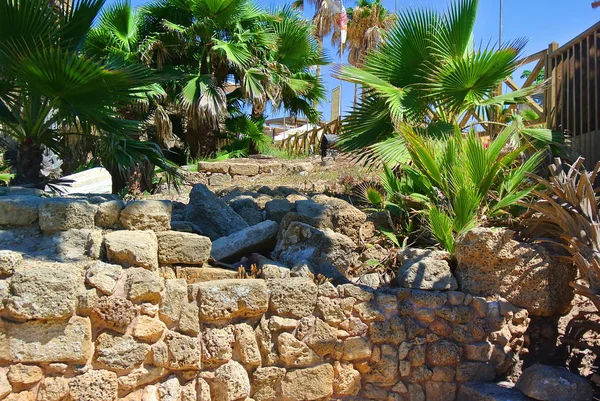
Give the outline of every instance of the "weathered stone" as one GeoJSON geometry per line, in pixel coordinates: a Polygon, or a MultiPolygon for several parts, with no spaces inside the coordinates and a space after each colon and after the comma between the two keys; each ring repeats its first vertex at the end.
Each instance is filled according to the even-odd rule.
{"type": "Polygon", "coordinates": [[[30,365],[16,364],[9,367],[8,375],[7,376],[8,380],[12,386],[14,392],[29,388],[39,382],[43,377],[43,370],[39,367],[30,365]]]}
{"type": "Polygon", "coordinates": [[[381,321],[385,320],[385,316],[382,313],[378,308],[376,304],[372,302],[362,302],[354,305],[354,310],[358,314],[362,321],[367,322],[381,321]]]}
{"type": "Polygon", "coordinates": [[[83,288],[83,284],[74,271],[63,268],[28,268],[15,273],[10,281],[9,294],[6,303],[6,308],[12,317],[18,319],[33,319],[50,320],[67,318],[75,313],[77,302],[77,293],[83,288]]]}
{"type": "Polygon", "coordinates": [[[60,198],[51,198],[44,201],[39,207],[39,221],[40,227],[43,231],[48,232],[66,231],[70,229],[76,229],[93,228],[95,224],[94,219],[98,207],[87,202],[88,201],[60,198]]]}
{"type": "Polygon", "coordinates": [[[56,260],[63,262],[69,262],[86,261],[90,259],[99,259],[101,252],[103,239],[101,230],[89,229],[68,229],[70,230],[57,232],[51,237],[55,245],[54,251],[56,260]]]}
{"type": "Polygon", "coordinates": [[[197,385],[196,380],[192,380],[181,387],[181,401],[197,401],[198,399],[196,388],[197,385]]]}
{"type": "Polygon", "coordinates": [[[238,277],[238,271],[223,268],[205,267],[176,267],[176,274],[177,278],[183,278],[188,284],[192,284],[209,281],[214,281],[228,279],[234,279],[238,277]]]}
{"type": "Polygon", "coordinates": [[[491,343],[486,341],[479,343],[465,344],[463,348],[464,348],[465,358],[470,361],[479,361],[486,362],[490,360],[493,348],[491,343]]]}
{"type": "Polygon", "coordinates": [[[212,401],[211,398],[210,387],[208,383],[202,378],[198,376],[197,383],[197,401],[212,401]]]}
{"type": "Polygon", "coordinates": [[[316,304],[318,288],[312,280],[304,278],[292,278],[288,279],[277,279],[268,281],[268,286],[270,293],[270,298],[269,307],[270,311],[280,316],[286,317],[286,316],[298,318],[311,315],[313,312],[316,304]]]}
{"type": "Polygon", "coordinates": [[[163,333],[166,329],[165,324],[159,320],[152,318],[148,316],[141,316],[133,323],[132,332],[132,336],[141,341],[151,344],[157,342],[161,338],[163,333]]]}
{"type": "Polygon", "coordinates": [[[222,200],[215,196],[204,184],[195,185],[190,194],[190,200],[185,212],[185,220],[194,223],[201,230],[203,235],[208,236],[211,240],[215,240],[221,237],[229,235],[248,227],[248,224],[237,214],[222,200]]]}
{"type": "Polygon", "coordinates": [[[375,344],[392,343],[390,344],[398,345],[404,341],[406,337],[406,331],[402,319],[398,316],[394,316],[388,320],[379,322],[372,322],[369,326],[369,334],[371,341],[375,344]]]}
{"type": "Polygon", "coordinates": [[[97,289],[104,294],[110,295],[114,292],[117,282],[119,279],[123,270],[121,266],[112,264],[105,263],[100,261],[97,261],[88,266],[86,273],[86,282],[93,287],[97,289]]]}
{"type": "Polygon", "coordinates": [[[149,269],[156,269],[158,266],[158,247],[156,234],[152,231],[115,231],[105,235],[104,240],[107,256],[109,262],[118,264],[124,267],[143,267],[149,269]]]}
{"type": "Polygon", "coordinates": [[[125,333],[126,329],[133,320],[137,313],[137,309],[135,305],[127,299],[118,297],[102,297],[93,309],[91,314],[95,321],[106,327],[121,333],[125,333]]]}
{"type": "Polygon", "coordinates": [[[170,326],[175,326],[180,318],[182,306],[187,300],[188,293],[187,288],[187,282],[183,279],[167,279],[165,282],[165,290],[162,296],[159,311],[160,318],[170,326]]]}
{"type": "Polygon", "coordinates": [[[127,272],[126,290],[128,299],[135,303],[146,302],[157,304],[160,300],[160,294],[164,287],[164,280],[158,276],[156,272],[153,272],[143,268],[130,268],[127,272]]]}
{"type": "Polygon", "coordinates": [[[151,347],[146,344],[136,342],[132,337],[126,336],[116,336],[106,333],[101,333],[96,340],[96,353],[95,358],[97,362],[107,369],[118,372],[125,371],[129,371],[138,366],[144,361],[151,347]]]}
{"type": "Polygon", "coordinates": [[[461,362],[457,367],[456,380],[460,382],[478,381],[489,382],[495,379],[496,374],[495,370],[493,366],[485,363],[477,362],[461,362]]]}
{"type": "Polygon", "coordinates": [[[287,367],[307,367],[312,366],[319,362],[320,358],[315,352],[304,343],[295,338],[292,334],[284,332],[280,334],[277,341],[279,354],[281,359],[287,367]]]}
{"type": "Polygon", "coordinates": [[[339,324],[346,319],[346,315],[344,311],[341,306],[341,299],[333,299],[326,297],[319,297],[317,300],[316,308],[321,314],[326,322],[330,324],[335,325],[339,324]]]}
{"type": "Polygon", "coordinates": [[[462,354],[462,350],[460,346],[454,343],[444,340],[427,345],[426,358],[428,366],[449,366],[456,365],[460,360],[462,354]]]}
{"type": "Polygon", "coordinates": [[[121,200],[113,200],[111,201],[103,202],[98,205],[98,209],[95,216],[95,222],[96,226],[104,228],[113,228],[119,223],[120,213],[126,203],[121,200]]]}
{"type": "Polygon", "coordinates": [[[320,356],[323,357],[334,352],[337,341],[337,330],[320,319],[317,318],[312,332],[304,338],[304,340],[308,346],[320,356]]]}
{"type": "Polygon", "coordinates": [[[563,368],[550,366],[540,364],[536,364],[524,370],[516,384],[515,388],[519,390],[526,395],[536,400],[553,401],[578,401],[591,400],[593,397],[593,389],[587,380],[563,368]]]}
{"type": "Polygon", "coordinates": [[[91,316],[93,309],[98,305],[99,299],[96,289],[88,289],[77,295],[79,296],[76,298],[78,299],[77,306],[77,314],[81,316],[91,316]]]}
{"type": "Polygon", "coordinates": [[[161,401],[181,401],[181,387],[178,379],[174,376],[168,378],[166,381],[161,383],[158,387],[158,392],[161,401]]]}
{"type": "Polygon", "coordinates": [[[119,392],[128,392],[154,382],[167,375],[167,370],[160,367],[155,367],[148,366],[135,369],[128,374],[123,376],[119,376],[118,383],[119,392]]]}
{"type": "Polygon", "coordinates": [[[235,325],[234,332],[237,346],[239,349],[240,358],[243,364],[250,366],[259,366],[261,363],[261,356],[260,352],[254,331],[251,326],[245,323],[235,325]]]}
{"type": "Polygon", "coordinates": [[[21,392],[9,394],[4,400],[5,401],[35,401],[36,397],[35,393],[31,391],[21,391],[21,392]]]}
{"type": "Polygon", "coordinates": [[[198,163],[198,171],[205,172],[215,173],[219,173],[228,174],[229,170],[230,163],[224,162],[204,162],[202,161],[198,163]]]}
{"type": "Polygon", "coordinates": [[[39,211],[39,207],[43,200],[42,198],[35,196],[26,196],[6,197],[0,197],[0,226],[28,226],[38,221],[39,211]]]}
{"type": "Polygon", "coordinates": [[[117,389],[118,391],[117,375],[113,372],[102,370],[90,370],[84,374],[76,377],[69,383],[71,401],[113,401],[117,399],[117,389]]]}
{"type": "Polygon", "coordinates": [[[261,223],[263,220],[263,215],[261,207],[259,203],[255,197],[247,195],[239,195],[227,201],[228,205],[239,215],[251,226],[261,223]]]}
{"type": "Polygon", "coordinates": [[[265,281],[261,280],[241,279],[233,279],[193,284],[193,292],[197,293],[198,302],[200,310],[200,318],[205,321],[227,320],[242,317],[260,316],[267,311],[269,298],[265,281]]]}
{"type": "Polygon", "coordinates": [[[37,401],[60,401],[64,400],[69,393],[69,380],[65,378],[61,377],[47,377],[42,380],[39,388],[37,396],[37,401]]]}
{"type": "Polygon", "coordinates": [[[279,356],[277,350],[274,337],[269,328],[269,321],[263,316],[255,330],[255,333],[259,347],[263,360],[263,364],[267,366],[276,364],[279,360],[279,356]]]}
{"type": "Polygon", "coordinates": [[[369,331],[369,326],[364,323],[357,317],[351,317],[341,323],[339,327],[347,332],[351,336],[363,336],[369,331]]]}
{"type": "Polygon", "coordinates": [[[285,374],[285,369],[278,367],[259,367],[254,372],[252,377],[253,393],[252,395],[255,401],[276,401],[277,397],[276,398],[277,393],[276,390],[277,386],[285,374]]]}
{"type": "Polygon", "coordinates": [[[369,230],[364,230],[361,234],[361,229],[366,226],[367,220],[366,214],[349,203],[341,199],[320,194],[312,197],[313,201],[320,204],[331,206],[333,210],[331,217],[332,225],[333,230],[349,237],[354,241],[360,241],[361,238],[370,237],[373,233],[373,229],[369,230]]]}
{"type": "Polygon", "coordinates": [[[456,290],[458,287],[456,280],[452,274],[447,260],[449,257],[447,253],[438,251],[420,250],[408,249],[403,252],[404,261],[396,273],[396,281],[401,287],[425,290],[456,290]]]}
{"type": "Polygon", "coordinates": [[[166,231],[157,234],[158,244],[158,259],[161,264],[184,264],[201,265],[208,260],[210,256],[211,246],[210,238],[191,233],[186,233],[174,231],[166,231]]]}
{"type": "Polygon", "coordinates": [[[532,399],[526,396],[519,391],[511,387],[495,383],[473,382],[463,383],[460,387],[457,394],[457,399],[461,401],[532,401],[532,399]]]}
{"type": "Polygon", "coordinates": [[[340,363],[339,361],[335,361],[334,366],[334,372],[335,376],[333,384],[334,392],[335,396],[353,396],[357,395],[361,388],[361,374],[349,363],[340,363]]]}
{"type": "Polygon", "coordinates": [[[120,222],[127,230],[141,230],[164,231],[170,230],[170,225],[172,210],[172,203],[169,201],[146,200],[128,202],[120,214],[120,222]]]}
{"type": "Polygon", "coordinates": [[[265,206],[266,218],[274,221],[280,224],[286,214],[295,211],[295,204],[291,202],[287,199],[275,199],[266,203],[265,206]]]}
{"type": "Polygon", "coordinates": [[[368,339],[363,337],[350,337],[345,340],[343,346],[343,352],[342,359],[346,361],[352,361],[356,360],[365,359],[371,357],[371,345],[368,339]]]}
{"type": "Polygon", "coordinates": [[[242,399],[250,395],[250,381],[247,373],[242,365],[235,361],[230,361],[216,369],[211,393],[212,401],[232,401],[242,399]]]}
{"type": "Polygon", "coordinates": [[[179,323],[179,330],[185,334],[195,336],[199,334],[200,330],[199,311],[199,307],[194,303],[185,303],[182,308],[179,323]]]}
{"type": "Polygon", "coordinates": [[[5,371],[0,371],[0,399],[2,399],[12,392],[12,387],[7,377],[7,372],[5,371]]]}
{"type": "Polygon", "coordinates": [[[425,382],[425,388],[426,400],[431,401],[454,401],[456,398],[457,385],[455,383],[433,382],[425,382]]]}
{"type": "Polygon", "coordinates": [[[224,174],[214,173],[208,178],[208,182],[210,186],[224,186],[231,185],[232,181],[232,176],[228,174],[224,174]]]}
{"type": "Polygon", "coordinates": [[[422,386],[419,384],[410,384],[407,386],[408,392],[408,400],[411,401],[426,401],[425,395],[422,386]]]}
{"type": "Polygon", "coordinates": [[[456,248],[457,268],[455,273],[463,291],[471,294],[480,296],[499,295],[505,298],[514,305],[525,308],[534,316],[553,316],[562,314],[568,310],[574,293],[568,283],[574,279],[574,270],[560,263],[553,261],[546,250],[539,245],[520,243],[512,239],[514,232],[507,229],[476,228],[466,233],[459,241],[456,248]]]}
{"type": "Polygon", "coordinates": [[[324,364],[313,367],[304,369],[299,369],[287,372],[281,382],[283,401],[314,401],[330,397],[333,393],[334,369],[330,364],[324,364]]]}
{"type": "Polygon", "coordinates": [[[293,265],[300,261],[305,261],[314,275],[322,274],[327,277],[342,281],[351,267],[357,264],[358,255],[355,251],[356,245],[348,236],[326,229],[320,230],[307,224],[299,222],[292,222],[282,233],[273,252],[274,258],[289,265],[293,265]]]}
{"type": "Polygon", "coordinates": [[[231,175],[254,176],[259,174],[259,165],[252,163],[231,163],[229,172],[231,175]]]}
{"type": "Polygon", "coordinates": [[[211,256],[216,260],[222,261],[237,260],[242,256],[252,251],[260,252],[270,250],[275,243],[277,234],[279,227],[277,223],[267,220],[256,225],[244,228],[239,231],[224,237],[219,238],[213,242],[212,247],[211,256]]]}
{"type": "Polygon", "coordinates": [[[7,250],[0,250],[0,277],[4,277],[12,275],[14,272],[16,267],[22,263],[22,258],[21,254],[13,251],[7,250]]]}
{"type": "Polygon", "coordinates": [[[371,356],[370,370],[365,376],[365,380],[370,383],[382,386],[390,386],[394,384],[398,381],[398,351],[392,346],[383,344],[380,349],[376,348],[378,352],[378,357],[374,359],[375,353],[371,356]]]}
{"type": "Polygon", "coordinates": [[[284,330],[288,331],[292,331],[298,326],[298,321],[295,319],[279,317],[274,315],[268,321],[268,326],[269,330],[276,332],[282,331],[284,330]]]}
{"type": "Polygon", "coordinates": [[[201,357],[200,346],[197,339],[194,337],[185,336],[175,332],[170,331],[166,333],[165,343],[167,344],[169,355],[169,368],[177,370],[198,370],[201,366],[201,357]]]}
{"type": "Polygon", "coordinates": [[[230,325],[224,328],[208,328],[203,332],[201,337],[202,347],[202,362],[208,366],[214,366],[225,363],[232,358],[233,350],[233,346],[235,339],[233,329],[230,325]]]}

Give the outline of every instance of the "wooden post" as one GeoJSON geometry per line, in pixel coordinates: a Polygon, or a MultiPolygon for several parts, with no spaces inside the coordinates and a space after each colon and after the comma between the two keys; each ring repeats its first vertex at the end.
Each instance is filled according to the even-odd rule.
{"type": "Polygon", "coordinates": [[[546,87],[544,95],[544,109],[546,116],[546,127],[552,129],[556,127],[555,121],[556,113],[556,84],[555,79],[556,75],[553,74],[552,55],[558,48],[558,43],[552,42],[548,48],[546,56],[545,79],[550,79],[550,84],[546,87]]]}

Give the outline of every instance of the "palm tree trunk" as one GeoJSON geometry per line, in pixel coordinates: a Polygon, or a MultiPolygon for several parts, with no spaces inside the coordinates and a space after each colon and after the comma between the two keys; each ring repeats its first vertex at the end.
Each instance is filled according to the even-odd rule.
{"type": "Polygon", "coordinates": [[[36,184],[40,183],[44,180],[40,173],[40,169],[42,161],[42,150],[40,146],[27,139],[19,145],[16,167],[16,176],[11,180],[11,185],[36,184]]]}

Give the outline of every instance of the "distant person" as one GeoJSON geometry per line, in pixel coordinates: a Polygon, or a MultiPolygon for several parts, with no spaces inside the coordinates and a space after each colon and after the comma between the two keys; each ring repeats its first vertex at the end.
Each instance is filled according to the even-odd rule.
{"type": "Polygon", "coordinates": [[[329,142],[326,135],[322,135],[321,148],[321,153],[320,151],[322,163],[324,160],[327,155],[328,148],[329,142]]]}

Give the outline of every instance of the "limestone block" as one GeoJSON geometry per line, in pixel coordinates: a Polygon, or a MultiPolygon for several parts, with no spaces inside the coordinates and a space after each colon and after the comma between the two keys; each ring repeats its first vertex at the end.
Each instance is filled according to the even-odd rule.
{"type": "Polygon", "coordinates": [[[259,164],[243,163],[231,163],[229,172],[231,175],[254,176],[259,174],[259,164]]]}
{"type": "Polygon", "coordinates": [[[170,225],[172,210],[172,203],[169,201],[147,200],[136,201],[128,202],[121,212],[119,218],[122,225],[129,230],[141,230],[164,231],[170,230],[170,225]]]}
{"type": "Polygon", "coordinates": [[[203,172],[217,173],[228,174],[229,170],[230,163],[224,162],[202,162],[202,161],[198,163],[198,171],[203,172]]]}
{"type": "Polygon", "coordinates": [[[427,345],[426,358],[428,366],[451,366],[455,365],[460,361],[462,354],[462,350],[460,346],[450,341],[444,340],[427,345]]]}
{"type": "Polygon", "coordinates": [[[0,399],[2,399],[12,392],[12,387],[9,382],[7,376],[7,372],[3,371],[0,371],[0,399]]]}
{"type": "Polygon", "coordinates": [[[62,262],[71,262],[86,261],[90,259],[99,259],[101,252],[103,238],[101,230],[91,229],[68,229],[70,230],[56,232],[51,239],[55,245],[55,249],[56,259],[62,262]]]}
{"type": "Polygon", "coordinates": [[[13,274],[9,287],[10,293],[6,302],[6,309],[13,318],[21,320],[36,319],[45,320],[66,319],[75,313],[77,305],[77,294],[84,289],[82,281],[75,270],[63,268],[36,268],[32,267],[13,274]]]}
{"type": "Polygon", "coordinates": [[[196,293],[200,310],[200,319],[206,321],[228,320],[243,317],[247,317],[260,316],[268,310],[269,298],[265,281],[256,279],[232,279],[230,280],[222,280],[211,282],[198,283],[192,285],[192,292],[196,293]]]}
{"type": "Polygon", "coordinates": [[[0,250],[0,277],[4,277],[12,275],[17,267],[22,263],[22,258],[21,254],[13,251],[7,250],[0,250]]]}
{"type": "Polygon", "coordinates": [[[137,312],[137,307],[130,301],[124,298],[116,297],[101,297],[96,305],[92,310],[92,318],[103,327],[106,327],[121,333],[125,333],[126,329],[136,316],[137,312]]]}
{"type": "Polygon", "coordinates": [[[457,381],[462,382],[478,381],[489,382],[494,380],[496,376],[495,370],[493,366],[489,364],[480,362],[462,362],[457,366],[456,379],[457,381]]]}
{"type": "Polygon", "coordinates": [[[256,225],[244,228],[236,232],[225,237],[221,237],[213,242],[212,247],[211,255],[215,260],[226,261],[236,259],[252,251],[258,252],[272,249],[275,243],[279,225],[273,221],[267,220],[256,225]]]}
{"type": "Polygon", "coordinates": [[[234,326],[234,332],[237,346],[239,350],[241,360],[243,364],[250,366],[259,366],[261,363],[261,356],[254,330],[251,326],[246,323],[241,323],[234,326]]]}
{"type": "Polygon", "coordinates": [[[151,348],[146,344],[136,342],[131,336],[122,336],[112,335],[106,332],[99,335],[96,341],[96,351],[95,360],[105,368],[117,372],[129,371],[138,366],[143,362],[151,348]]]}
{"type": "Polygon", "coordinates": [[[92,354],[92,339],[90,319],[75,316],[66,321],[53,321],[45,322],[35,321],[20,323],[12,323],[5,321],[0,321],[0,362],[11,363],[50,363],[55,362],[84,363],[92,354]]]}
{"type": "Polygon", "coordinates": [[[322,320],[317,318],[312,332],[303,339],[308,346],[320,356],[323,357],[327,355],[332,354],[335,350],[337,342],[337,329],[329,325],[322,320]]]}
{"type": "Polygon", "coordinates": [[[448,262],[449,256],[446,252],[415,249],[409,249],[402,252],[403,262],[396,274],[396,281],[400,287],[425,290],[456,290],[458,287],[457,281],[452,274],[448,262]]]}
{"type": "Polygon", "coordinates": [[[132,331],[132,335],[137,339],[144,342],[151,344],[157,342],[161,338],[163,333],[166,329],[165,324],[159,320],[152,318],[148,316],[141,316],[137,318],[133,324],[132,331]]]}
{"type": "Polygon", "coordinates": [[[146,302],[157,304],[160,300],[160,294],[164,287],[164,280],[158,276],[158,274],[143,268],[130,268],[127,272],[126,290],[128,299],[135,303],[146,302]]]}
{"type": "Polygon", "coordinates": [[[333,393],[334,369],[330,364],[324,364],[313,367],[304,369],[299,369],[287,372],[281,382],[282,393],[284,401],[314,401],[330,397],[333,393]]]}
{"type": "Polygon", "coordinates": [[[158,392],[161,401],[181,401],[181,386],[177,377],[172,376],[164,382],[160,383],[158,387],[158,392]]]}
{"type": "Polygon", "coordinates": [[[114,228],[119,222],[120,215],[122,210],[125,205],[125,202],[121,200],[113,200],[111,201],[103,202],[98,205],[98,209],[95,216],[95,222],[96,226],[104,228],[114,228]]]}
{"type": "Polygon", "coordinates": [[[182,264],[201,265],[209,259],[211,250],[211,242],[209,238],[195,234],[173,231],[165,231],[157,234],[158,244],[158,259],[161,264],[182,264]]]}
{"type": "Polygon", "coordinates": [[[340,363],[339,361],[335,361],[334,366],[334,372],[335,376],[333,384],[334,394],[340,396],[353,396],[357,395],[361,388],[361,374],[355,369],[351,363],[340,363]]]}
{"type": "Polygon", "coordinates": [[[299,278],[279,279],[269,280],[268,285],[270,293],[269,309],[273,313],[283,317],[296,317],[298,318],[311,315],[314,311],[317,299],[318,288],[314,282],[310,279],[298,277],[299,278]]]}
{"type": "Polygon", "coordinates": [[[242,365],[235,361],[230,361],[216,369],[215,376],[211,389],[212,401],[235,401],[249,396],[251,390],[249,377],[246,371],[242,365]]]}
{"type": "Polygon", "coordinates": [[[254,372],[252,378],[253,392],[253,398],[257,401],[277,401],[277,387],[285,374],[285,369],[278,367],[259,367],[254,372]]]}
{"type": "Polygon", "coordinates": [[[199,370],[201,366],[201,355],[200,346],[197,338],[187,336],[171,331],[166,333],[165,342],[168,348],[169,358],[169,368],[176,370],[199,370]]]}
{"type": "Polygon", "coordinates": [[[158,266],[158,247],[156,235],[151,231],[115,231],[105,235],[104,240],[108,261],[126,267],[143,267],[149,269],[156,269],[158,266]]]}
{"type": "Polygon", "coordinates": [[[39,211],[39,207],[44,200],[42,198],[35,196],[2,196],[0,199],[0,226],[28,226],[38,221],[39,211]]]}
{"type": "Polygon", "coordinates": [[[227,173],[223,174],[219,173],[214,173],[208,178],[208,182],[210,186],[226,186],[231,184],[232,182],[232,176],[227,173]]]}
{"type": "Polygon", "coordinates": [[[95,224],[94,218],[98,207],[83,200],[77,200],[65,198],[51,198],[44,201],[39,207],[39,221],[40,227],[43,231],[48,232],[66,231],[70,229],[77,229],[94,228],[95,224]]]}
{"type": "Polygon", "coordinates": [[[12,386],[14,392],[32,387],[34,385],[40,381],[43,377],[43,371],[39,366],[30,365],[16,364],[9,367],[8,375],[7,376],[9,381],[12,386]]]}
{"type": "Polygon", "coordinates": [[[102,293],[108,295],[112,294],[114,292],[115,288],[123,269],[120,265],[109,264],[97,260],[88,266],[86,272],[86,282],[91,286],[97,289],[102,293]]]}
{"type": "Polygon", "coordinates": [[[179,323],[179,330],[185,334],[193,336],[197,336],[200,332],[199,307],[194,303],[185,303],[182,308],[179,323]]]}
{"type": "Polygon", "coordinates": [[[367,338],[361,337],[350,337],[345,340],[343,346],[343,352],[342,359],[346,361],[351,361],[369,358],[371,355],[372,350],[371,348],[371,344],[367,338]]]}
{"type": "Polygon", "coordinates": [[[119,392],[128,392],[159,380],[168,374],[168,370],[160,367],[146,366],[139,368],[135,369],[125,376],[119,376],[118,381],[119,392]]]}
{"type": "Polygon", "coordinates": [[[223,328],[208,328],[203,332],[201,337],[202,349],[202,362],[207,366],[214,366],[225,363],[232,358],[233,352],[233,346],[235,339],[232,326],[228,326],[223,328]]]}
{"type": "Polygon", "coordinates": [[[283,332],[278,337],[277,344],[280,357],[286,367],[306,367],[313,366],[320,361],[320,357],[307,345],[299,340],[291,334],[283,332]]]}
{"type": "Polygon", "coordinates": [[[69,379],[62,377],[46,377],[41,381],[37,396],[37,401],[60,401],[64,400],[69,393],[69,379]]]}
{"type": "Polygon", "coordinates": [[[165,282],[165,290],[162,297],[159,309],[159,316],[168,326],[172,326],[176,325],[180,318],[182,306],[187,300],[187,282],[183,279],[167,279],[165,282]]]}
{"type": "Polygon", "coordinates": [[[88,372],[76,377],[69,382],[70,394],[71,401],[115,401],[117,398],[118,383],[116,373],[104,370],[89,370],[88,372]]]}

